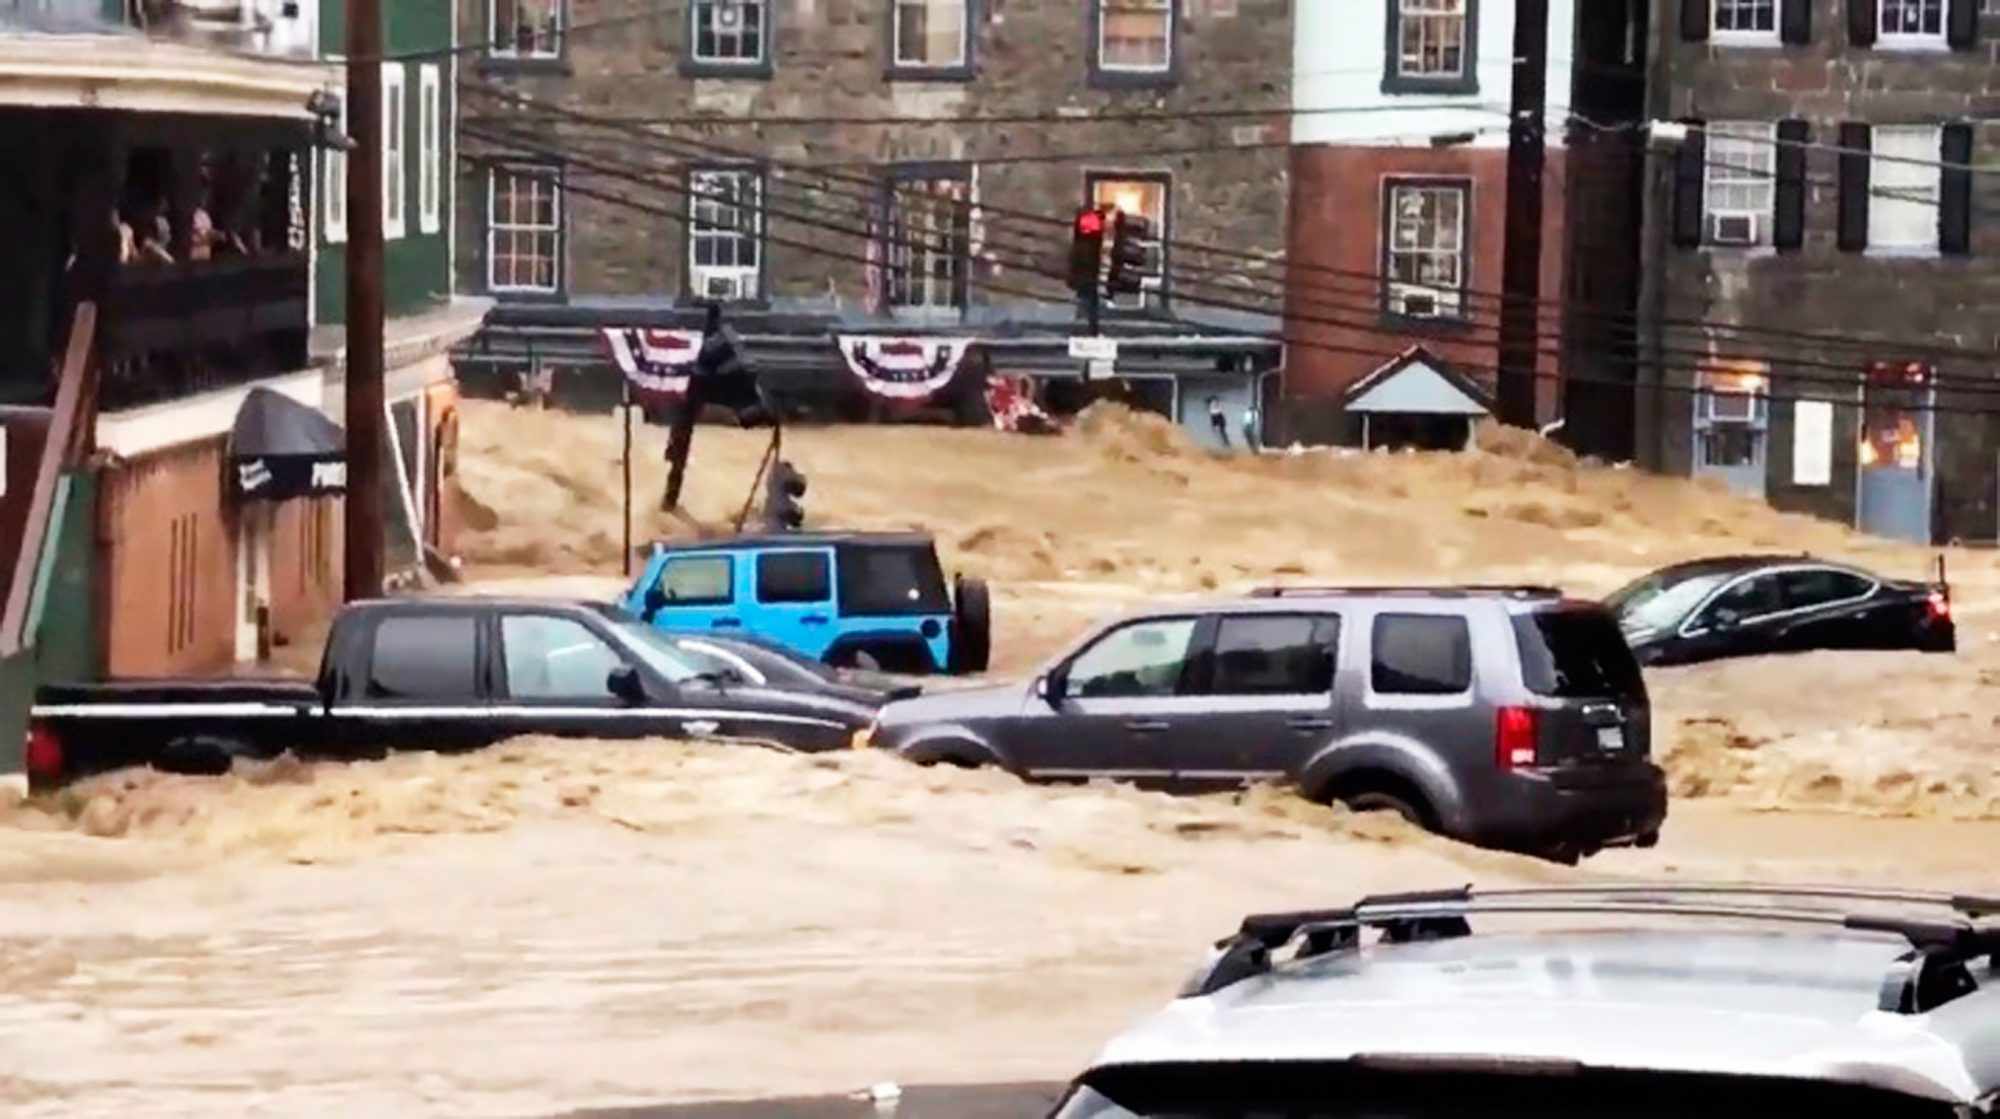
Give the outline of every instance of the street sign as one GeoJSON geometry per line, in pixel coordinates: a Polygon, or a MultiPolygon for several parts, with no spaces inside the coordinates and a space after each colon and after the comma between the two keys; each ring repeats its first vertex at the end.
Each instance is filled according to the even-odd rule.
{"type": "Polygon", "coordinates": [[[1118,355],[1118,343],[1115,339],[1095,336],[1072,336],[1069,340],[1069,354],[1072,359],[1096,362],[1115,362],[1118,355]]]}

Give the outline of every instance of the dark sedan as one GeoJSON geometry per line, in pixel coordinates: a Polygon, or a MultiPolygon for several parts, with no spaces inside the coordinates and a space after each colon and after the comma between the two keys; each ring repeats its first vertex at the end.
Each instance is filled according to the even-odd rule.
{"type": "Polygon", "coordinates": [[[1633,582],[1606,599],[1642,665],[1687,664],[1726,658],[1814,650],[1903,650],[1952,653],[1957,647],[1948,587],[1941,575],[1937,582],[1891,580],[1848,565],[1800,556],[1743,556],[1706,559],[1665,567],[1633,582]]]}

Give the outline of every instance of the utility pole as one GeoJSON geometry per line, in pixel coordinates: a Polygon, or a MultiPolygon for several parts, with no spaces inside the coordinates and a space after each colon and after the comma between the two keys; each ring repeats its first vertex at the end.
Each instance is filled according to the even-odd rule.
{"type": "Polygon", "coordinates": [[[1501,422],[1530,429],[1536,426],[1539,347],[1538,325],[1542,255],[1543,195],[1549,0],[1516,0],[1510,133],[1508,153],[1503,288],[1498,356],[1497,403],[1501,422]]]}
{"type": "Polygon", "coordinates": [[[347,157],[347,201],[345,426],[347,466],[345,505],[344,589],[346,601],[380,596],[383,587],[385,501],[382,478],[385,416],[384,359],[383,130],[381,64],[383,37],[382,0],[347,0],[347,104],[350,134],[355,142],[347,157]]]}

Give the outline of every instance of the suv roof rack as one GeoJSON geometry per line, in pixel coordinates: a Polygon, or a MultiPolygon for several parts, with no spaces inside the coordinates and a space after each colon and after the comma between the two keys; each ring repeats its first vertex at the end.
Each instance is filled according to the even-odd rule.
{"type": "Polygon", "coordinates": [[[1405,585],[1363,585],[1341,586],[1328,585],[1262,586],[1253,589],[1249,596],[1255,598],[1316,597],[1387,595],[1428,595],[1438,597],[1463,597],[1487,595],[1508,595],[1518,597],[1562,597],[1562,589],[1553,586],[1524,584],[1453,584],[1425,586],[1405,585]]]}
{"type": "Polygon", "coordinates": [[[1880,987],[1877,1010],[1901,1014],[1921,1014],[1979,989],[1966,963],[1986,955],[1990,970],[2000,971],[2000,926],[1979,924],[1979,918],[2000,915],[2000,898],[1924,891],[1875,890],[1837,886],[1763,886],[1729,883],[1616,884],[1476,890],[1471,885],[1441,890],[1369,895],[1345,908],[1256,914],[1245,917],[1235,934],[1216,943],[1210,959],[1183,985],[1181,997],[1206,996],[1271,969],[1273,952],[1302,937],[1295,960],[1358,948],[1362,928],[1378,929],[1389,944],[1471,936],[1467,915],[1636,915],[1777,922],[1902,936],[1911,947],[1893,962],[1880,987]],[[1945,910],[1962,919],[1943,921],[1812,908],[1747,904],[1753,899],[1860,901],[1945,910]]]}

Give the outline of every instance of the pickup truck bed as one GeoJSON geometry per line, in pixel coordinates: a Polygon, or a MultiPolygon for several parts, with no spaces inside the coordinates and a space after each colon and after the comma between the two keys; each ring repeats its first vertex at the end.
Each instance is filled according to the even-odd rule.
{"type": "Polygon", "coordinates": [[[866,689],[827,691],[764,678],[745,680],[716,673],[712,662],[694,661],[657,631],[609,606],[586,603],[456,597],[388,600],[350,605],[335,619],[319,679],[146,679],[44,685],[32,709],[27,756],[31,788],[44,789],[87,775],[141,764],[191,774],[225,772],[236,757],[270,757],[287,752],[320,757],[369,757],[394,749],[465,750],[523,734],[632,739],[657,737],[753,740],[806,751],[845,748],[881,706],[866,689]]]}

